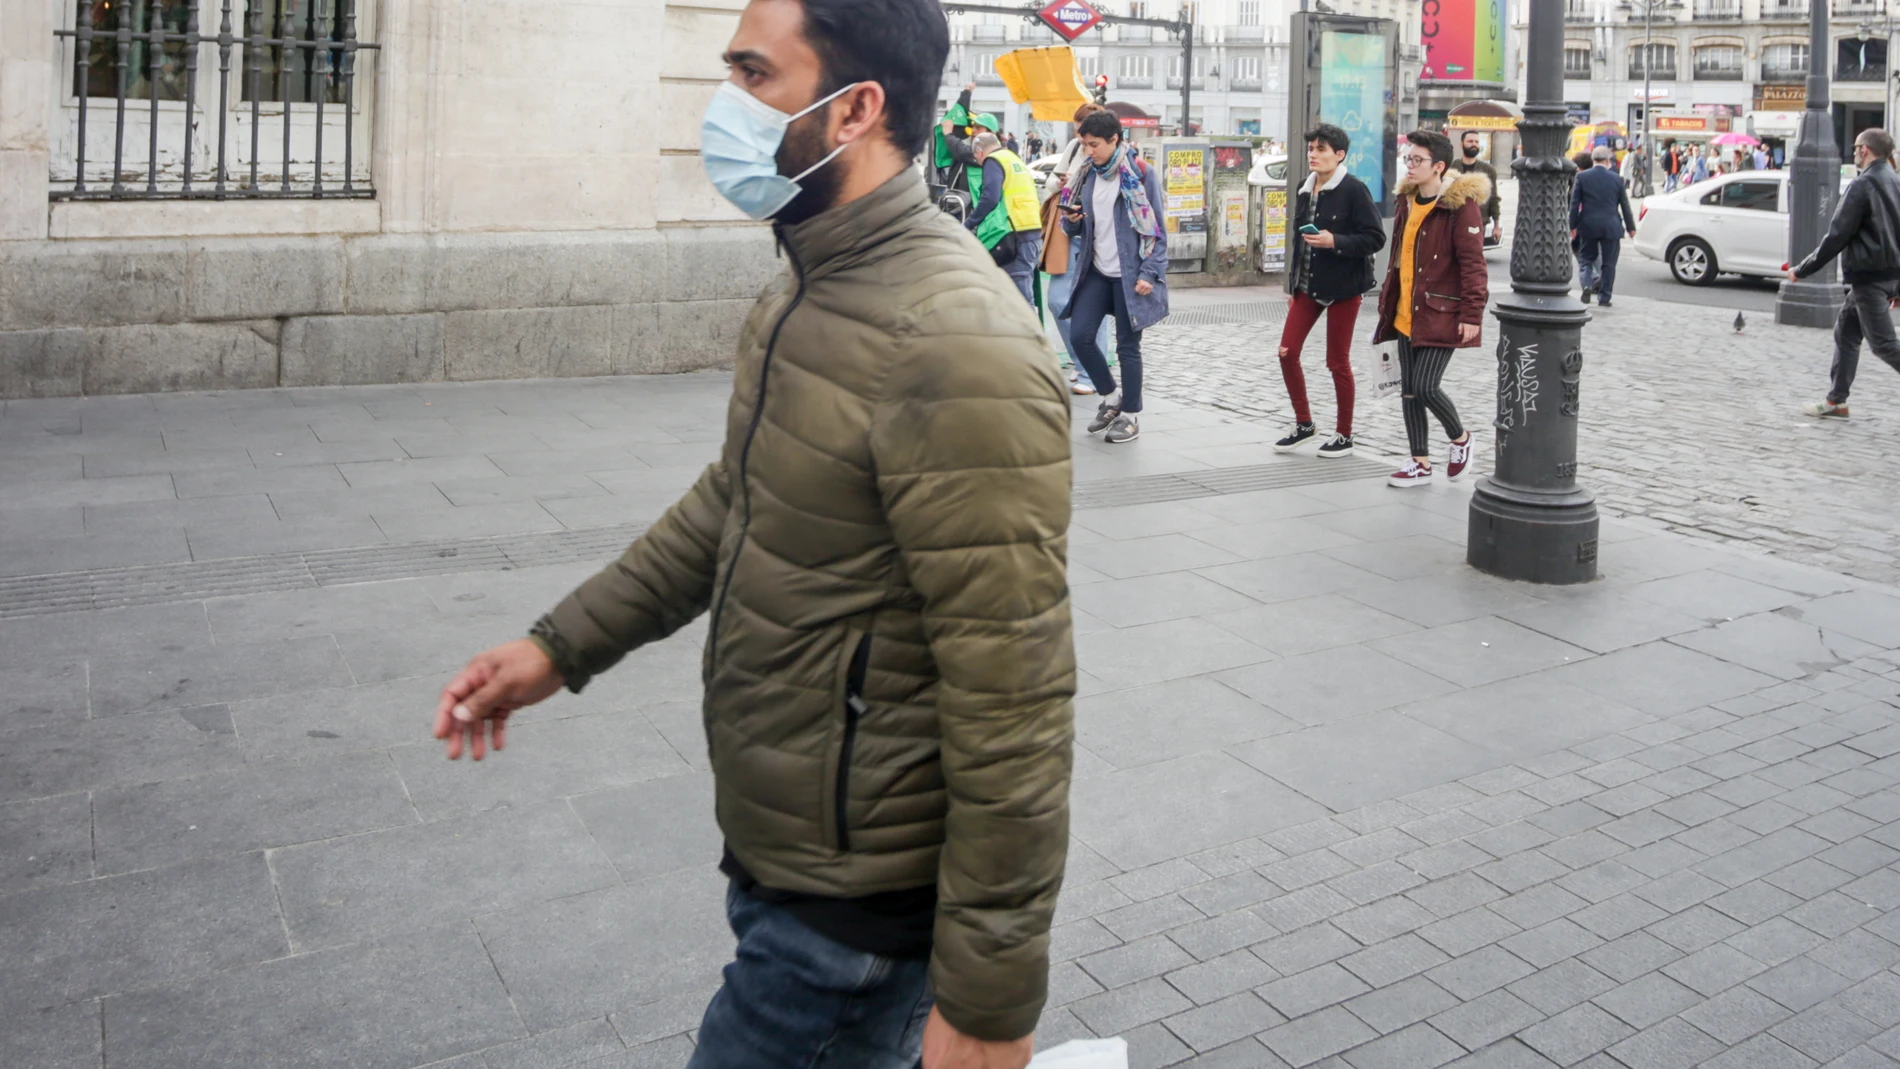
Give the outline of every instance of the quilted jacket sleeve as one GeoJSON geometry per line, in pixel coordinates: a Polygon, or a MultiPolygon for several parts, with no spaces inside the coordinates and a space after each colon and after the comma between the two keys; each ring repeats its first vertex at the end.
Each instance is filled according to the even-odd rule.
{"type": "Polygon", "coordinates": [[[710,464],[690,491],[614,562],[583,583],[533,626],[530,636],[553,660],[570,689],[578,693],[588,680],[616,663],[628,652],[673,633],[704,611],[710,602],[719,542],[730,503],[730,488],[724,461],[710,464]]]}
{"type": "Polygon", "coordinates": [[[877,404],[872,427],[872,453],[881,498],[911,584],[922,595],[925,632],[940,673],[941,762],[948,798],[931,977],[939,1010],[959,1031],[988,1040],[1016,1039],[1033,1031],[1046,998],[1049,932],[1065,862],[1073,733],[1074,658],[1066,570],[1071,481],[1068,406],[1045,343],[1000,287],[974,286],[943,298],[964,307],[923,314],[919,333],[899,342],[896,363],[877,404]]]}

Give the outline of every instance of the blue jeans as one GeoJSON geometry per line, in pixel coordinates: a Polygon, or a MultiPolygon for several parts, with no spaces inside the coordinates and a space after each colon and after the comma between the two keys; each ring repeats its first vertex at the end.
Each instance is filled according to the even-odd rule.
{"type": "Polygon", "coordinates": [[[1112,313],[1115,322],[1117,350],[1123,375],[1121,411],[1134,415],[1141,412],[1142,362],[1139,331],[1134,328],[1126,304],[1126,296],[1120,279],[1110,279],[1091,267],[1076,284],[1072,307],[1073,353],[1099,393],[1106,396],[1117,388],[1115,380],[1095,336],[1112,313]]]}
{"type": "MultiPolygon", "coordinates": [[[[1068,301],[1078,277],[1078,264],[1081,250],[1078,242],[1072,242],[1067,273],[1050,276],[1047,291],[1047,305],[1053,317],[1068,301]]],[[[1055,318],[1057,330],[1066,356],[1071,365],[1080,366],[1076,363],[1071,338],[1071,319],[1067,317],[1055,318]]],[[[1097,347],[1108,354],[1112,365],[1114,358],[1108,323],[1105,319],[1098,331],[1097,347]]]]}
{"type": "Polygon", "coordinates": [[[815,932],[781,907],[762,903],[729,885],[727,900],[729,923],[738,940],[734,961],[723,969],[724,984],[707,1007],[688,1069],[914,1069],[921,1064],[922,1034],[933,1001],[927,989],[928,959],[901,960],[855,951],[815,932]]]}
{"type": "Polygon", "coordinates": [[[1033,281],[1041,255],[1042,243],[1040,231],[1023,231],[1016,234],[1018,249],[1017,256],[1003,268],[1031,308],[1035,307],[1033,281]]]}

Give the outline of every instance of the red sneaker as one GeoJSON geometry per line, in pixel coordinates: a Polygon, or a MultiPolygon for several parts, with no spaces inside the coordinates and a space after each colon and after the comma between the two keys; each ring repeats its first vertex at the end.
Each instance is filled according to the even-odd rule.
{"type": "Polygon", "coordinates": [[[1425,486],[1430,484],[1432,479],[1432,469],[1413,459],[1407,461],[1406,466],[1388,477],[1388,484],[1395,487],[1425,486]]]}
{"type": "Polygon", "coordinates": [[[1469,464],[1475,443],[1475,435],[1467,431],[1464,443],[1454,442],[1450,443],[1447,473],[1447,480],[1456,480],[1469,464]]]}

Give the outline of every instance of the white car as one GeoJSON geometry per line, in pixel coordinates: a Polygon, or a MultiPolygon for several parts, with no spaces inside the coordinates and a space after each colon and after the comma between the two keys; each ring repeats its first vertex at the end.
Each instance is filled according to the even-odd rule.
{"type": "Polygon", "coordinates": [[[1044,201],[1059,189],[1061,179],[1057,169],[1061,159],[1060,155],[1050,154],[1042,157],[1029,164],[1028,168],[1035,177],[1039,201],[1044,201]]]}
{"type": "Polygon", "coordinates": [[[1249,173],[1248,179],[1251,186],[1284,187],[1287,179],[1288,167],[1288,157],[1284,155],[1257,155],[1249,173]]]}
{"type": "Polygon", "coordinates": [[[1697,286],[1710,285],[1720,273],[1767,278],[1780,275],[1789,259],[1789,174],[1787,170],[1745,171],[1713,178],[1676,191],[1646,198],[1639,218],[1634,247],[1645,257],[1666,263],[1677,282],[1697,286]]]}

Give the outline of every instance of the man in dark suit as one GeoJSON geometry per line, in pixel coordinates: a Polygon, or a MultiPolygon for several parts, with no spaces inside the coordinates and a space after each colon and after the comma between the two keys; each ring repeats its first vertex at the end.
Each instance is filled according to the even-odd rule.
{"type": "Polygon", "coordinates": [[[1577,178],[1573,190],[1570,216],[1572,239],[1580,242],[1579,271],[1583,302],[1587,304],[1594,293],[1601,307],[1610,307],[1621,240],[1625,233],[1634,238],[1636,231],[1636,222],[1625,185],[1610,168],[1615,154],[1606,146],[1599,146],[1592,151],[1593,166],[1577,178]]]}

